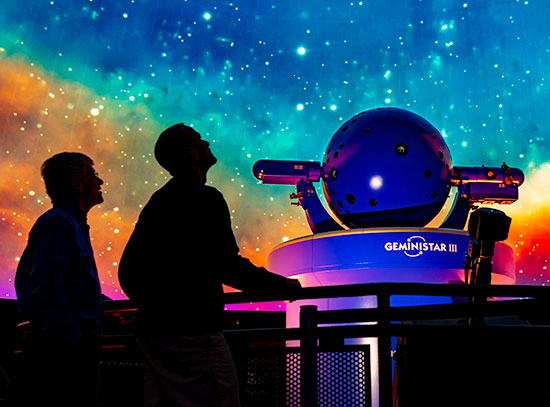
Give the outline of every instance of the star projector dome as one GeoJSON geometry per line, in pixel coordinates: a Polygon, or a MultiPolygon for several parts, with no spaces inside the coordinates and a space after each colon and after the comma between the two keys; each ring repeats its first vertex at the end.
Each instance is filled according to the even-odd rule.
{"type": "Polygon", "coordinates": [[[326,149],[322,166],[322,184],[327,202],[337,217],[347,226],[353,228],[380,226],[423,226],[433,219],[442,208],[448,195],[451,183],[452,163],[449,149],[438,130],[419,115],[399,108],[376,108],[356,115],[341,126],[332,137],[326,149]]]}

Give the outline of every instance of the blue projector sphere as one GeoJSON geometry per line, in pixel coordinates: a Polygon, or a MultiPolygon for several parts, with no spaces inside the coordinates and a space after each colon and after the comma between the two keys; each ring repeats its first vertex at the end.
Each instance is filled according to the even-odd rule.
{"type": "Polygon", "coordinates": [[[399,108],[376,108],[356,115],[341,126],[332,137],[325,152],[322,169],[322,183],[326,199],[333,212],[346,226],[353,228],[380,226],[424,226],[434,218],[443,207],[451,187],[452,162],[449,149],[438,130],[419,115],[399,108]]]}

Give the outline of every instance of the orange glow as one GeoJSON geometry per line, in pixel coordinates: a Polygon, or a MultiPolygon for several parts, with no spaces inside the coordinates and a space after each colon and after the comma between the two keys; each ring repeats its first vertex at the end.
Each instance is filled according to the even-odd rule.
{"type": "Polygon", "coordinates": [[[92,209],[88,216],[101,281],[106,295],[120,293],[116,276],[118,260],[140,210],[139,205],[144,203],[156,186],[164,182],[165,177],[152,159],[149,164],[140,160],[122,160],[126,155],[140,157],[146,154],[134,140],[157,134],[159,130],[142,119],[149,114],[141,108],[133,110],[123,103],[107,99],[66,81],[62,81],[23,60],[11,58],[0,64],[0,113],[3,129],[0,133],[0,145],[7,147],[0,154],[0,239],[0,275],[4,281],[13,277],[18,259],[12,253],[22,253],[30,228],[38,216],[51,207],[40,176],[40,166],[45,159],[56,153],[64,151],[78,151],[88,155],[94,160],[96,170],[104,181],[103,190],[105,203],[92,209]],[[149,184],[131,182],[130,175],[146,173],[151,176],[149,184]],[[96,107],[101,113],[95,116],[89,112],[96,107]]]}
{"type": "MultiPolygon", "coordinates": [[[[102,188],[105,202],[91,209],[88,220],[103,293],[112,298],[125,298],[118,284],[117,273],[120,256],[141,210],[153,192],[165,183],[170,177],[155,161],[151,152],[157,136],[167,124],[155,121],[145,105],[100,95],[78,84],[62,80],[21,58],[3,58],[0,65],[0,145],[4,148],[0,153],[0,286],[4,291],[3,296],[14,299],[13,278],[30,229],[36,218],[50,208],[51,204],[40,176],[40,166],[44,160],[56,153],[64,151],[78,151],[88,155],[94,160],[96,170],[104,181],[102,188]]],[[[213,169],[209,181],[223,192],[234,215],[233,222],[235,234],[243,255],[259,266],[265,266],[269,249],[281,241],[282,236],[298,236],[309,233],[301,209],[297,209],[290,218],[282,213],[291,207],[285,200],[263,204],[242,194],[240,185],[235,187],[228,178],[233,170],[220,161],[213,169]]]]}

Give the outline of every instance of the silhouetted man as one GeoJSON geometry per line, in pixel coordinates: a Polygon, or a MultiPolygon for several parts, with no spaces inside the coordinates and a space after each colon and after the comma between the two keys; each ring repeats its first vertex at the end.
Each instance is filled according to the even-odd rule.
{"type": "Polygon", "coordinates": [[[188,407],[239,406],[238,386],[235,367],[222,333],[223,292],[222,283],[243,290],[285,291],[301,287],[299,282],[276,275],[254,265],[247,259],[240,256],[231,225],[229,210],[223,196],[217,189],[205,185],[207,172],[217,162],[208,145],[195,130],[180,123],[164,130],[155,146],[155,159],[174,176],[153,195],[142,211],[120,261],[119,280],[125,293],[137,303],[138,344],[143,353],[145,362],[145,406],[184,406],[188,407]]]}
{"type": "Polygon", "coordinates": [[[16,272],[15,285],[19,310],[30,320],[30,326],[23,345],[24,366],[20,384],[19,404],[26,406],[44,405],[59,406],[95,406],[98,366],[98,344],[101,308],[101,291],[87,224],[87,213],[95,205],[103,202],[101,190],[102,181],[95,172],[90,158],[80,153],[60,153],[44,161],[41,170],[47,192],[53,203],[53,208],[41,215],[30,231],[27,246],[22,255],[16,272]]]}

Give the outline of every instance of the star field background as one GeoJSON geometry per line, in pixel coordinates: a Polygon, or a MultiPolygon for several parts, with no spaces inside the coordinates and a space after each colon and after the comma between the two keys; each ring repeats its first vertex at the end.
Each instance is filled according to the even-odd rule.
{"type": "Polygon", "coordinates": [[[89,221],[104,295],[124,299],[116,278],[118,261],[141,208],[153,191],[169,179],[151,155],[159,131],[177,122],[192,124],[210,143],[219,160],[208,179],[224,193],[232,211],[234,230],[243,255],[264,266],[269,249],[282,241],[310,233],[302,209],[288,205],[292,187],[259,185],[250,172],[254,161],[262,158],[321,160],[327,142],[341,124],[355,113],[379,106],[403,107],[422,115],[442,132],[452,151],[454,165],[500,165],[503,161],[526,172],[526,183],[520,188],[520,201],[503,209],[513,220],[509,241],[516,249],[518,282],[533,284],[548,284],[550,181],[550,84],[550,7],[548,2],[515,0],[457,2],[449,0],[278,1],[132,0],[5,0],[0,3],[0,263],[0,296],[14,299],[13,277],[29,231],[36,218],[51,206],[38,170],[47,157],[62,151],[81,151],[93,158],[104,183],[104,204],[89,211],[89,221]]]}

